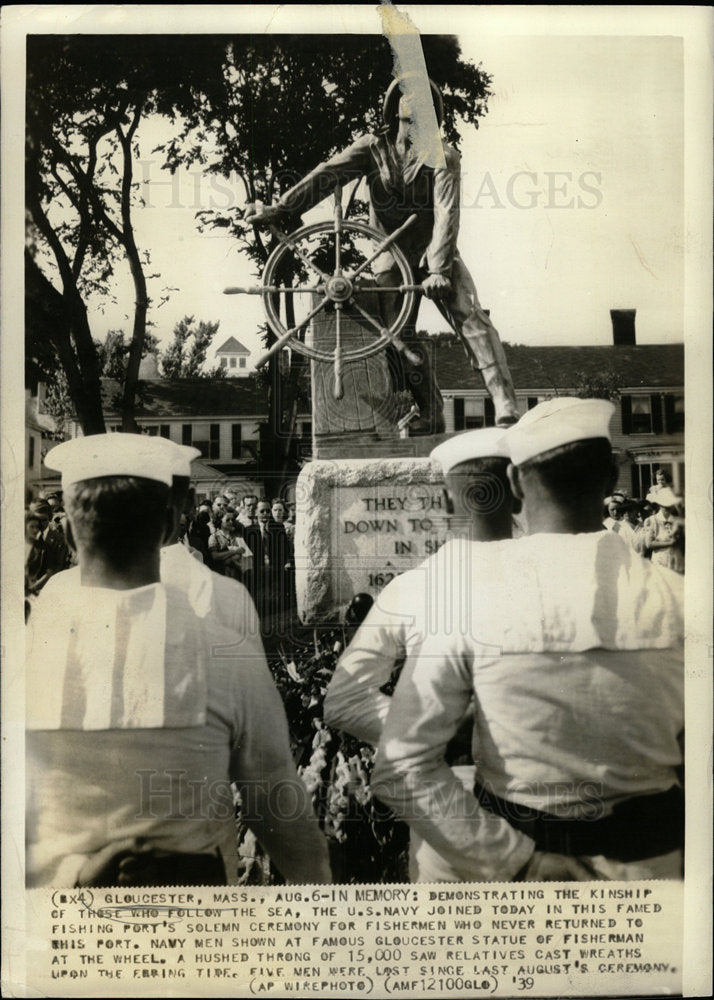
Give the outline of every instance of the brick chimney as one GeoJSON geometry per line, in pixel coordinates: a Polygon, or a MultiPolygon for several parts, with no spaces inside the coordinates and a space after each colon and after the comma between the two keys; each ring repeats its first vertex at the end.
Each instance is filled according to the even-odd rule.
{"type": "Polygon", "coordinates": [[[611,309],[610,314],[612,323],[613,337],[613,344],[616,346],[636,346],[635,321],[636,309],[611,309]]]}

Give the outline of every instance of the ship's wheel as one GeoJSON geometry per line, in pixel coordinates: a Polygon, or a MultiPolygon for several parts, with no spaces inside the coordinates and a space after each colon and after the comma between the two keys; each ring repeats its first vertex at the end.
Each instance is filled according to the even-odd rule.
{"type": "Polygon", "coordinates": [[[334,397],[341,400],[343,393],[343,369],[346,364],[368,358],[390,345],[404,353],[413,364],[420,364],[421,358],[407,347],[399,336],[413,309],[415,295],[421,292],[421,285],[415,285],[410,265],[397,241],[417,217],[412,215],[388,237],[365,224],[343,219],[341,188],[336,189],[333,221],[305,226],[288,235],[273,226],[269,227],[279,243],[266,262],[261,284],[253,287],[229,287],[224,293],[261,295],[267,320],[277,340],[257,361],[257,367],[263,367],[272,355],[287,346],[314,360],[332,364],[334,368],[334,397]],[[309,334],[311,321],[325,311],[334,313],[334,351],[314,347],[309,334]],[[345,311],[375,337],[372,341],[353,349],[344,348],[343,319],[345,311]],[[377,286],[372,265],[387,251],[398,270],[400,281],[399,285],[377,286]],[[396,307],[383,309],[379,298],[388,294],[396,307]],[[396,314],[394,319],[384,320],[389,313],[396,314]]]}

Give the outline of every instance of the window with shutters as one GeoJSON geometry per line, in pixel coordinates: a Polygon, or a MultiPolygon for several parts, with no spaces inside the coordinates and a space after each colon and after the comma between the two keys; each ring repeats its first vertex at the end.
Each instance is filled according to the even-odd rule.
{"type": "Polygon", "coordinates": [[[684,432],[685,421],[684,408],[684,396],[680,394],[665,394],[664,398],[665,426],[665,432],[671,434],[684,432]]]}
{"type": "Polygon", "coordinates": [[[490,397],[480,398],[454,399],[455,430],[470,429],[478,429],[495,425],[495,411],[493,403],[490,397]]]}
{"type": "Polygon", "coordinates": [[[662,398],[658,393],[648,395],[625,395],[621,397],[622,429],[624,434],[661,434],[663,430],[662,398]]]}
{"type": "Polygon", "coordinates": [[[208,457],[211,459],[219,459],[220,455],[220,426],[218,423],[210,424],[209,439],[209,452],[208,457]]]}
{"type": "Polygon", "coordinates": [[[193,442],[193,428],[191,424],[182,424],[182,445],[192,446],[193,442]]]}
{"type": "Polygon", "coordinates": [[[631,421],[632,433],[652,433],[652,415],[651,402],[649,397],[633,397],[632,402],[632,414],[631,421]]]}
{"type": "Polygon", "coordinates": [[[238,423],[231,424],[231,455],[232,459],[241,459],[242,437],[242,426],[238,423]]]}
{"type": "Polygon", "coordinates": [[[224,368],[228,366],[228,359],[225,357],[221,357],[220,360],[220,366],[224,368]]]}
{"type": "Polygon", "coordinates": [[[652,464],[648,463],[634,464],[631,467],[632,496],[637,498],[644,499],[649,491],[654,480],[654,473],[652,464]]]}
{"type": "Polygon", "coordinates": [[[247,359],[245,357],[241,357],[239,360],[239,367],[243,370],[246,366],[247,359]]]}
{"type": "Polygon", "coordinates": [[[170,439],[170,425],[166,424],[162,424],[160,427],[160,436],[166,439],[170,439]]]}

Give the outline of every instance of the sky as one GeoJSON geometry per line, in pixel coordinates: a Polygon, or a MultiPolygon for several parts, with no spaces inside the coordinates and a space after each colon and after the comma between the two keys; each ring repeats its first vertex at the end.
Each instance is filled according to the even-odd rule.
{"type": "MultiPolygon", "coordinates": [[[[479,63],[493,78],[489,110],[478,130],[462,128],[462,205],[459,249],[475,280],[482,304],[489,309],[503,340],[524,344],[606,344],[611,342],[610,308],[636,308],[638,343],[682,341],[684,333],[684,68],[682,39],[667,35],[622,33],[624,24],[614,24],[612,33],[593,33],[588,17],[573,8],[567,23],[549,13],[558,32],[547,32],[548,20],[539,19],[536,33],[522,8],[510,8],[508,18],[490,8],[451,9],[452,15],[442,24],[437,11],[408,7],[420,31],[447,30],[459,36],[463,58],[479,63]]],[[[149,151],[166,133],[165,123],[146,122],[141,134],[145,208],[135,216],[139,244],[151,251],[152,267],[163,275],[154,285],[155,298],[164,285],[174,288],[168,303],[153,310],[154,332],[166,343],[174,324],[185,315],[221,323],[214,345],[233,335],[256,355],[261,352],[256,330],[263,317],[259,298],[223,296],[226,285],[256,283],[248,264],[224,232],[197,234],[194,214],[199,208],[243,205],[244,195],[238,183],[202,175],[198,170],[179,172],[172,181],[149,151]]],[[[129,328],[133,289],[127,280],[117,308],[90,311],[93,329],[101,339],[108,329],[129,328]]],[[[340,12],[351,30],[380,30],[377,8],[340,8],[322,30],[340,30],[340,12]]],[[[418,325],[434,332],[445,324],[432,305],[424,302],[418,325]]],[[[327,202],[305,217],[307,222],[331,216],[327,202]]],[[[296,31],[310,21],[292,11],[296,31]]],[[[285,30],[279,19],[273,29],[285,30]]]]}

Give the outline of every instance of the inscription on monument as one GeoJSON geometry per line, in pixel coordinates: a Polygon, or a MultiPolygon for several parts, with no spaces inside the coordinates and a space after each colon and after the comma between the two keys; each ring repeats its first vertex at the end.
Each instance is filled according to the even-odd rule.
{"type": "Polygon", "coordinates": [[[299,608],[304,621],[313,622],[336,619],[357,593],[367,593],[375,597],[384,586],[404,571],[415,567],[435,552],[454,534],[455,526],[447,512],[441,473],[427,458],[381,459],[372,460],[317,461],[304,468],[298,481],[297,494],[300,505],[296,538],[296,566],[299,608]]]}
{"type": "Polygon", "coordinates": [[[360,488],[342,489],[339,496],[340,516],[333,521],[333,544],[335,552],[340,552],[343,572],[356,592],[376,593],[395,576],[436,552],[450,535],[451,520],[446,513],[444,498],[440,487],[422,484],[405,490],[386,484],[366,494],[360,488]]]}

